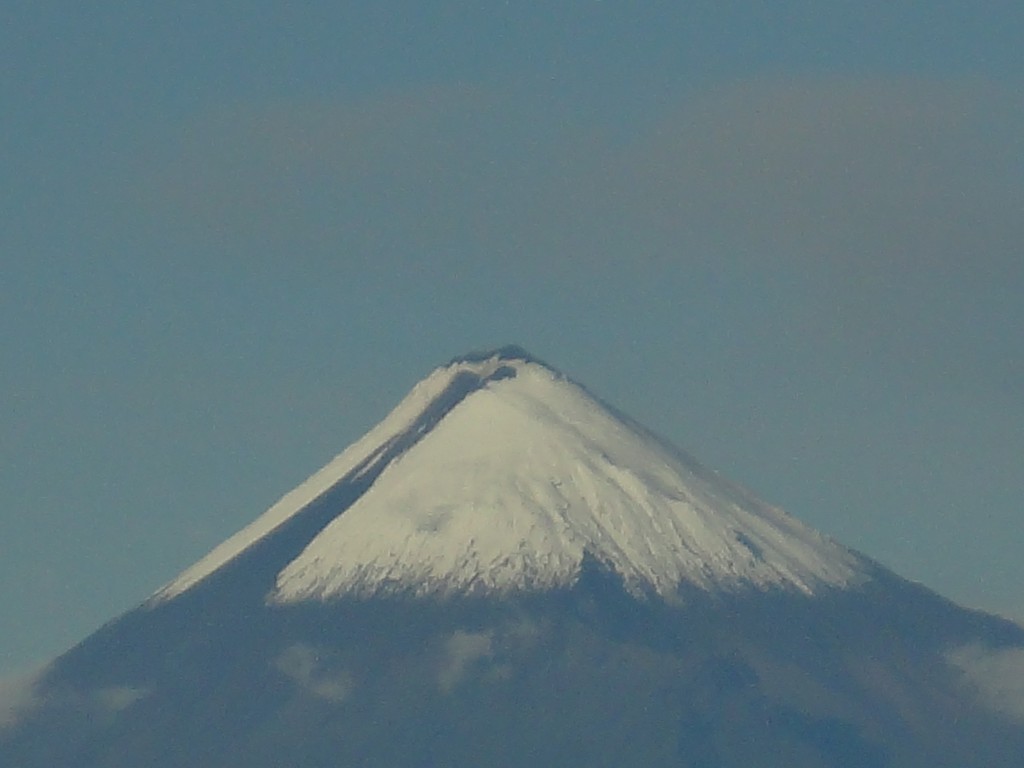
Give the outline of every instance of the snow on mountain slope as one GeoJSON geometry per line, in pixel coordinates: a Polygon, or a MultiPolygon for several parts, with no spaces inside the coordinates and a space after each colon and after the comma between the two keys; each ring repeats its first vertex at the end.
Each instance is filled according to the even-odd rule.
{"type": "Polygon", "coordinates": [[[539,590],[572,585],[589,557],[617,573],[631,592],[674,599],[683,585],[711,590],[776,587],[810,593],[822,585],[843,587],[869,579],[873,564],[712,473],[591,396],[585,389],[518,350],[508,349],[487,355],[464,358],[432,373],[374,430],[154,596],[157,601],[171,598],[199,581],[339,483],[372,470],[377,473],[366,491],[313,537],[302,552],[279,572],[270,600],[278,603],[394,593],[437,596],[539,590]]]}
{"type": "Polygon", "coordinates": [[[271,532],[333,487],[369,463],[393,440],[411,427],[424,410],[450,386],[457,374],[469,371],[484,376],[493,375],[496,364],[492,359],[475,364],[468,362],[460,366],[452,365],[438,369],[415,386],[412,390],[390,414],[369,432],[298,486],[286,494],[257,519],[227,539],[157,592],[152,599],[159,601],[173,598],[210,574],[271,532]]]}

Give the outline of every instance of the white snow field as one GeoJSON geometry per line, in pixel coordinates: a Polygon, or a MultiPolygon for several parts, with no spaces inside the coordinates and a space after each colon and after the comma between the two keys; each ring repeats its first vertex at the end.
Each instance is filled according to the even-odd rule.
{"type": "Polygon", "coordinates": [[[573,585],[588,557],[617,573],[631,594],[677,600],[683,587],[716,590],[780,588],[810,593],[823,586],[844,587],[869,580],[874,563],[818,533],[705,468],[589,394],[584,388],[519,350],[459,359],[429,375],[372,431],[153,596],[156,601],[170,599],[197,583],[340,483],[353,480],[377,462],[387,462],[367,490],[312,538],[298,557],[281,570],[268,600],[277,603],[394,594],[443,596],[540,590],[573,585]],[[456,381],[471,380],[435,420],[423,419],[456,381]]]}

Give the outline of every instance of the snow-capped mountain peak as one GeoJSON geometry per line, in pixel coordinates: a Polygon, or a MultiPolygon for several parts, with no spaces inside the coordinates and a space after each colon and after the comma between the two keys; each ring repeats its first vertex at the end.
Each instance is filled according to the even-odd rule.
{"type": "Polygon", "coordinates": [[[867,580],[872,569],[867,560],[810,529],[706,469],[591,395],[582,387],[515,347],[456,359],[428,376],[370,433],[158,593],[157,601],[171,598],[195,584],[342,483],[367,482],[367,488],[332,518],[278,574],[268,600],[279,603],[395,593],[442,596],[543,590],[573,585],[588,558],[615,572],[632,593],[674,599],[683,587],[719,590],[780,588],[810,593],[822,586],[841,587],[867,580]]]}

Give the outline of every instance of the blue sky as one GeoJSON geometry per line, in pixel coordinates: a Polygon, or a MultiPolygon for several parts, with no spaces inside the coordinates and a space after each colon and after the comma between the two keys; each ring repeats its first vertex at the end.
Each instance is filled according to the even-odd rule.
{"type": "Polygon", "coordinates": [[[469,349],[519,343],[724,473],[823,531],[964,603],[1024,617],[1024,471],[1024,16],[1016,4],[918,3],[553,3],[173,4],[36,2],[8,4],[0,18],[0,356],[0,421],[1,676],[44,661],[145,597],[354,440],[435,366],[469,349]]]}

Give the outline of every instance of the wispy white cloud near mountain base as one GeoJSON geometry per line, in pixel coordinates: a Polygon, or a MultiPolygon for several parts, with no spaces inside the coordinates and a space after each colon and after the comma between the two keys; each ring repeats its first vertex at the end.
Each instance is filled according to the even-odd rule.
{"type": "Polygon", "coordinates": [[[11,727],[17,723],[22,715],[37,706],[39,702],[36,686],[40,675],[39,670],[31,673],[0,679],[0,730],[11,727]]]}
{"type": "Polygon", "coordinates": [[[351,677],[346,671],[330,669],[324,658],[323,652],[312,646],[300,643],[287,647],[276,659],[274,665],[278,670],[312,696],[331,702],[338,703],[346,699],[350,694],[354,685],[351,677]]]}
{"type": "Polygon", "coordinates": [[[977,690],[982,700],[994,709],[1024,723],[1024,648],[994,649],[978,645],[969,645],[953,651],[949,656],[950,660],[965,673],[966,677],[977,690]]]}
{"type": "Polygon", "coordinates": [[[0,730],[17,725],[21,718],[40,707],[50,705],[81,712],[100,721],[106,721],[151,694],[151,689],[134,685],[117,685],[91,689],[81,689],[65,688],[44,692],[39,685],[45,669],[0,680],[0,730]]]}
{"type": "Polygon", "coordinates": [[[445,654],[438,672],[438,684],[442,691],[449,692],[459,683],[477,662],[489,659],[494,655],[493,636],[492,632],[468,632],[459,630],[455,632],[446,640],[444,648],[445,654]]]}

